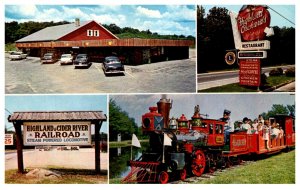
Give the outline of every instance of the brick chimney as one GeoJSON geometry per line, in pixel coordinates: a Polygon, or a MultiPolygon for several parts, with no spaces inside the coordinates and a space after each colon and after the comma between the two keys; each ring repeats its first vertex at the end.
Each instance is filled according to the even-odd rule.
{"type": "Polygon", "coordinates": [[[75,26],[78,27],[80,26],[80,19],[79,18],[75,18],[75,26]]]}

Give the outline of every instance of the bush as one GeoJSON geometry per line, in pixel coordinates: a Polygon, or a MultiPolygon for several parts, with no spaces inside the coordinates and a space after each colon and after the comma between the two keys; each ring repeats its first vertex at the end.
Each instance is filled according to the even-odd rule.
{"type": "Polygon", "coordinates": [[[295,67],[291,68],[290,68],[285,71],[285,75],[288,77],[295,77],[295,67]]]}
{"type": "Polygon", "coordinates": [[[267,83],[267,77],[265,73],[262,73],[261,76],[261,85],[263,85],[267,83]]]}
{"type": "Polygon", "coordinates": [[[276,68],[278,69],[274,69],[269,72],[269,75],[272,76],[279,76],[283,74],[283,72],[282,68],[276,68]]]}
{"type": "Polygon", "coordinates": [[[280,75],[283,75],[283,69],[281,68],[277,68],[277,71],[281,72],[280,73],[280,75]]]}

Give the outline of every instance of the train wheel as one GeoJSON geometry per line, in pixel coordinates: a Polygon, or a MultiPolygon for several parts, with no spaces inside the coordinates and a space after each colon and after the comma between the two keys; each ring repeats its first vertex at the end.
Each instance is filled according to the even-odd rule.
{"type": "Polygon", "coordinates": [[[180,171],[180,178],[183,182],[186,178],[187,176],[187,171],[184,167],[184,169],[180,171]]]}
{"type": "Polygon", "coordinates": [[[194,156],[191,167],[192,169],[192,173],[196,176],[200,177],[203,173],[205,169],[206,161],[205,156],[203,152],[204,151],[198,150],[196,152],[195,150],[194,156]]]}
{"type": "Polygon", "coordinates": [[[169,176],[167,172],[164,171],[160,172],[160,173],[158,177],[158,182],[162,184],[166,184],[168,182],[169,178],[169,176]]]}

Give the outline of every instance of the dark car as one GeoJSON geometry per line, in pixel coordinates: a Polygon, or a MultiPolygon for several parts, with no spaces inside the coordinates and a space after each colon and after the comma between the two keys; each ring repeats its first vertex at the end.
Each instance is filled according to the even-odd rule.
{"type": "Polygon", "coordinates": [[[118,57],[114,56],[108,56],[110,57],[105,57],[102,67],[105,74],[114,73],[120,73],[124,74],[125,70],[124,66],[121,62],[118,57]]]}
{"type": "Polygon", "coordinates": [[[89,56],[86,54],[78,54],[76,57],[76,59],[74,61],[75,68],[87,68],[91,66],[91,64],[89,56]]]}
{"type": "Polygon", "coordinates": [[[47,63],[54,63],[58,60],[57,59],[54,54],[55,53],[48,53],[44,54],[45,55],[41,58],[41,62],[42,64],[47,63]]]}

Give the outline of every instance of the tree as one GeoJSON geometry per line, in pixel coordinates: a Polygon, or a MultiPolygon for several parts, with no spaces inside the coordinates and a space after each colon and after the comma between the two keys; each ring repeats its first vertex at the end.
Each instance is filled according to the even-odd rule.
{"type": "Polygon", "coordinates": [[[205,12],[202,6],[197,6],[197,40],[198,57],[197,55],[198,72],[206,72],[210,70],[213,70],[225,68],[228,66],[224,63],[224,56],[226,50],[234,49],[234,43],[232,30],[231,25],[230,17],[226,8],[214,7],[210,9],[205,19],[205,12]]]}
{"type": "Polygon", "coordinates": [[[271,110],[270,110],[267,112],[262,113],[263,118],[266,119],[271,118],[269,117],[274,117],[276,115],[281,114],[286,115],[290,115],[294,116],[295,112],[295,105],[289,105],[285,106],[281,104],[273,104],[271,110]]]}
{"type": "Polygon", "coordinates": [[[128,113],[124,111],[118,106],[114,100],[110,99],[109,106],[109,111],[110,115],[109,116],[109,135],[110,141],[116,141],[117,139],[117,135],[120,134],[121,134],[122,140],[128,140],[132,138],[132,134],[138,131],[138,128],[136,123],[135,122],[134,118],[130,118],[128,115],[128,113]]]}

